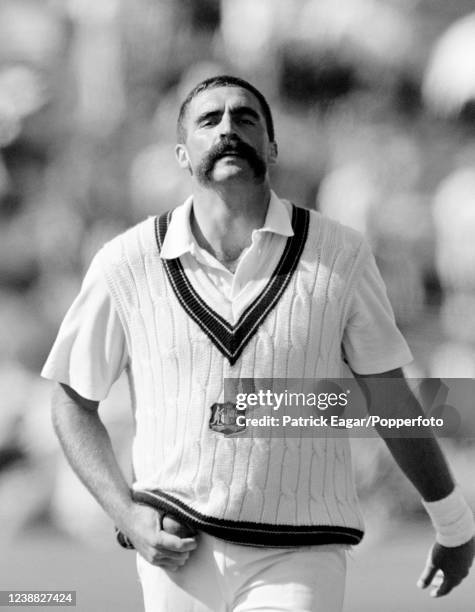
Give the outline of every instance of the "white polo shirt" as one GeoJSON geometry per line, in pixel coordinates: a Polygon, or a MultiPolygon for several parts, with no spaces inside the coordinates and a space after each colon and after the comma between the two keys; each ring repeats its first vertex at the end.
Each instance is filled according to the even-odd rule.
{"type": "MultiPolygon", "coordinates": [[[[293,235],[290,203],[280,199],[272,191],[264,225],[253,231],[251,245],[241,254],[234,274],[228,270],[209,253],[200,247],[193,236],[190,223],[191,197],[174,210],[160,256],[165,259],[179,257],[188,278],[197,292],[213,309],[227,320],[234,323],[245,309],[265,287],[282,254],[288,237],[293,235]]],[[[123,328],[100,268],[93,259],[77,297],[66,314],[50,353],[41,373],[43,377],[67,384],[86,399],[100,401],[106,397],[112,384],[120,375],[129,360],[123,328]]],[[[381,373],[407,364],[412,361],[412,355],[406,342],[395,324],[393,312],[382,279],[372,256],[367,263],[360,282],[354,293],[342,342],[344,354],[351,368],[361,374],[381,373]]]]}
{"type": "Polygon", "coordinates": [[[294,234],[291,223],[290,203],[280,200],[272,191],[264,224],[261,228],[253,230],[251,238],[251,245],[242,251],[233,274],[212,255],[199,246],[191,231],[190,216],[192,205],[192,197],[188,198],[185,203],[174,211],[163,245],[160,257],[167,259],[179,257],[190,281],[196,290],[214,310],[234,324],[246,308],[264,288],[281,257],[288,237],[294,234]]]}

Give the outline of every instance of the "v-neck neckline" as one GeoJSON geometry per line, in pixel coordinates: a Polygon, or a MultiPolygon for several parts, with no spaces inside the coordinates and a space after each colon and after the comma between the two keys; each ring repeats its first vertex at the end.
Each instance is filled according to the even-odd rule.
{"type": "MultiPolygon", "coordinates": [[[[287,287],[298,264],[307,239],[310,215],[308,210],[299,208],[292,204],[292,228],[295,233],[287,238],[284,250],[269,280],[263,289],[242,313],[236,323],[232,324],[210,307],[193,286],[188,277],[179,258],[161,260],[169,282],[179,302],[186,312],[200,327],[218,349],[228,360],[231,366],[235,364],[246,346],[270,312],[277,304],[287,287]]],[[[155,218],[155,236],[159,254],[174,210],[172,210],[155,218]]]]}

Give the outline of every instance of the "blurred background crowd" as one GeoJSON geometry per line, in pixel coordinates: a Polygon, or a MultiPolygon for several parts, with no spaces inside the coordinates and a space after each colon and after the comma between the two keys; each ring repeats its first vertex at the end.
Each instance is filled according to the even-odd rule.
{"type": "MultiPolygon", "coordinates": [[[[94,252],[107,240],[148,215],[158,214],[180,203],[188,193],[187,179],[174,161],[175,125],[180,100],[201,79],[220,73],[238,74],[254,83],[267,96],[274,113],[280,156],[272,181],[278,195],[322,212],[364,232],[371,242],[398,321],[416,357],[407,374],[416,377],[475,377],[475,14],[472,0],[238,0],[0,0],[0,500],[1,538],[13,538],[30,520],[47,520],[77,536],[97,541],[112,537],[109,521],[65,465],[49,421],[50,384],[37,375],[94,252]]],[[[364,502],[382,518],[420,513],[419,501],[375,439],[372,444],[354,442],[358,483],[364,502]]],[[[119,381],[102,411],[126,470],[132,426],[124,380],[119,381]]],[[[474,458],[473,432],[445,443],[455,472],[474,504],[475,486],[469,470],[474,458]]]]}

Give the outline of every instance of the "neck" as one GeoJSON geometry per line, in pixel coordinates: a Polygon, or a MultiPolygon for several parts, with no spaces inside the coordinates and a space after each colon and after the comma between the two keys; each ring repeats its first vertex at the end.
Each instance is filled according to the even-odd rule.
{"type": "Polygon", "coordinates": [[[264,223],[270,198],[270,184],[266,181],[258,185],[248,185],[243,189],[243,184],[224,188],[205,188],[199,184],[193,191],[193,213],[191,217],[191,227],[198,244],[209,252],[220,261],[226,264],[238,258],[244,248],[251,244],[252,231],[261,227],[264,223]]]}

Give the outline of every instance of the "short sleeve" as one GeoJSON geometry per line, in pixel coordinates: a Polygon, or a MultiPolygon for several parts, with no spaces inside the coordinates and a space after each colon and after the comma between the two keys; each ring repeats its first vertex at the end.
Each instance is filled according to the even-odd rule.
{"type": "Polygon", "coordinates": [[[362,274],[356,285],[349,307],[349,312],[343,336],[343,352],[352,370],[360,374],[372,374],[381,373],[407,365],[413,360],[413,356],[403,336],[396,325],[393,311],[387,295],[386,288],[378,269],[373,255],[369,247],[365,243],[363,250],[362,274]]]}
{"type": "Polygon", "coordinates": [[[128,361],[128,355],[123,327],[111,297],[97,255],[85,276],[79,293],[64,318],[53,346],[40,374],[45,378],[66,384],[87,400],[101,401],[107,396],[110,388],[120,375],[128,361]]]}

